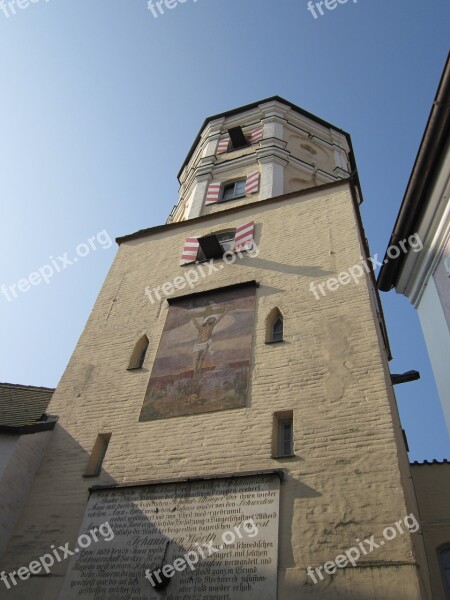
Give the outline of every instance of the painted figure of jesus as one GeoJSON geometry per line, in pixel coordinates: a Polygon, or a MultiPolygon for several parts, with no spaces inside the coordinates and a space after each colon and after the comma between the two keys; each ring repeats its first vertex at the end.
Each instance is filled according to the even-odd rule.
{"type": "Polygon", "coordinates": [[[201,376],[201,371],[205,357],[209,353],[213,354],[212,345],[212,340],[213,330],[217,325],[226,315],[230,311],[228,306],[213,314],[213,309],[211,304],[202,316],[201,322],[200,323],[197,316],[191,319],[198,332],[198,337],[193,349],[194,350],[193,377],[194,382],[198,384],[201,376]]]}

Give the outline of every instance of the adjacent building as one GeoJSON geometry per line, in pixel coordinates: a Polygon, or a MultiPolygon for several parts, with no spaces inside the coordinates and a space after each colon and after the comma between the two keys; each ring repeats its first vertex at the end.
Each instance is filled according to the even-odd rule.
{"type": "Polygon", "coordinates": [[[47,446],[51,432],[55,425],[56,419],[47,415],[46,410],[55,389],[4,383],[0,383],[0,545],[0,558],[4,551],[24,505],[33,481],[47,446]]]}
{"type": "Polygon", "coordinates": [[[419,236],[424,247],[421,252],[403,252],[393,260],[387,253],[378,278],[379,290],[386,291],[395,288],[396,292],[406,296],[417,309],[435,378],[447,426],[450,434],[450,57],[448,57],[405,194],[389,243],[390,248],[415,235],[419,236]]]}
{"type": "Polygon", "coordinates": [[[450,462],[446,460],[442,461],[431,461],[415,462],[411,464],[411,470],[418,503],[421,528],[426,550],[431,582],[431,599],[436,600],[448,600],[450,596],[450,462]]]}

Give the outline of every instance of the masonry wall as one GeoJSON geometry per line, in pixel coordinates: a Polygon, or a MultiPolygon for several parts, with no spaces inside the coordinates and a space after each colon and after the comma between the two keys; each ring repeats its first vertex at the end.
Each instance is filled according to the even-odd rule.
{"type": "MultiPolygon", "coordinates": [[[[392,390],[388,388],[386,354],[382,346],[365,273],[358,284],[351,282],[316,298],[309,288],[359,263],[362,249],[350,190],[346,182],[228,211],[190,222],[183,222],[122,244],[72,357],[49,406],[49,412],[61,416],[1,568],[5,570],[25,565],[55,544],[75,541],[92,483],[121,483],[275,468],[285,468],[288,481],[281,487],[278,600],[318,599],[415,600],[421,598],[418,570],[409,533],[402,534],[361,559],[357,566],[344,568],[315,585],[306,573],[306,567],[322,565],[366,537],[382,538],[383,529],[404,518],[408,510],[399,463],[407,474],[406,451],[400,447],[392,390]],[[178,266],[185,237],[240,225],[253,219],[259,256],[242,258],[200,280],[193,290],[178,290],[178,295],[255,279],[259,281],[248,404],[246,408],[140,423],[138,419],[168,309],[167,300],[152,304],[143,292],[146,285],[155,288],[173,280],[191,268],[178,266]],[[273,412],[294,410],[295,457],[278,461],[271,457],[273,412]],[[82,478],[86,463],[98,433],[112,433],[102,475],[96,480],[82,478]],[[265,317],[277,305],[285,317],[285,342],[265,345],[265,317]],[[150,342],[143,370],[126,371],[135,343],[146,332],[150,342]]],[[[59,563],[48,578],[33,577],[7,593],[12,600],[56,600],[67,564],[59,563]]]]}

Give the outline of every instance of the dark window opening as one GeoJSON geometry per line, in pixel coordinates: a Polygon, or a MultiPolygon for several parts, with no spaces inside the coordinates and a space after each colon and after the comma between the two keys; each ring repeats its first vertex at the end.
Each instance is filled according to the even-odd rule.
{"type": "Polygon", "coordinates": [[[228,132],[231,140],[232,150],[237,150],[245,147],[249,145],[249,143],[246,138],[240,126],[229,128],[228,132]]]}
{"type": "Polygon", "coordinates": [[[199,254],[203,255],[206,260],[220,258],[224,252],[222,247],[216,235],[212,234],[211,235],[205,236],[198,239],[199,245],[199,254]]]}
{"type": "Polygon", "coordinates": [[[272,332],[271,341],[275,342],[282,341],[283,339],[283,321],[281,317],[278,317],[272,327],[272,332]]]}
{"type": "Polygon", "coordinates": [[[279,307],[274,307],[270,312],[266,320],[266,343],[276,343],[284,341],[284,321],[283,316],[278,308],[279,307]]]}
{"type": "Polygon", "coordinates": [[[274,414],[273,432],[272,453],[274,458],[294,457],[294,445],[293,422],[293,410],[289,411],[283,411],[274,414]]]}
{"type": "Polygon", "coordinates": [[[292,419],[284,419],[279,422],[279,456],[289,456],[293,454],[293,426],[292,419]]]}
{"type": "Polygon", "coordinates": [[[92,477],[100,475],[102,467],[103,462],[107,451],[110,440],[112,433],[105,433],[98,435],[92,451],[88,461],[84,475],[86,477],[92,477]]]}
{"type": "Polygon", "coordinates": [[[142,368],[145,360],[146,354],[148,348],[149,342],[147,335],[143,335],[137,342],[131,357],[130,362],[128,368],[129,370],[140,369],[142,368]]]}
{"type": "Polygon", "coordinates": [[[144,348],[141,352],[140,356],[138,358],[137,364],[136,368],[142,368],[145,358],[147,350],[147,348],[144,348]]]}
{"type": "Polygon", "coordinates": [[[221,258],[225,253],[233,248],[235,236],[235,230],[212,234],[199,238],[199,248],[196,260],[200,262],[213,259],[221,258]]]}

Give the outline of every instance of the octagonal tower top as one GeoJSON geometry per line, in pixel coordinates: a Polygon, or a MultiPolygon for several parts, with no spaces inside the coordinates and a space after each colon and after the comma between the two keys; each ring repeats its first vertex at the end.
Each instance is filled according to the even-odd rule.
{"type": "Polygon", "coordinates": [[[178,175],[180,184],[179,201],[170,214],[168,222],[182,221],[222,210],[232,206],[265,199],[347,178],[355,171],[350,135],[276,95],[262,101],[207,118],[203,124],[190,150],[178,175]]]}

